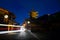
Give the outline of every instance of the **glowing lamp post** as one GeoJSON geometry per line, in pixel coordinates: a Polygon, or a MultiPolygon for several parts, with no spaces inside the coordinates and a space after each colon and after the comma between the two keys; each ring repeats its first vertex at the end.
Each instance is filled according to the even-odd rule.
{"type": "Polygon", "coordinates": [[[8,19],[8,15],[4,15],[4,20],[7,24],[8,19]]]}
{"type": "Polygon", "coordinates": [[[5,15],[4,18],[8,18],[8,15],[5,15]]]}
{"type": "Polygon", "coordinates": [[[27,29],[30,30],[31,30],[31,21],[27,21],[27,29]]]}
{"type": "Polygon", "coordinates": [[[26,22],[29,24],[30,24],[30,21],[26,22]]]}
{"type": "MultiPolygon", "coordinates": [[[[8,15],[4,15],[4,21],[7,22],[8,20],[8,15]]],[[[8,25],[8,32],[10,28],[8,25]]]]}

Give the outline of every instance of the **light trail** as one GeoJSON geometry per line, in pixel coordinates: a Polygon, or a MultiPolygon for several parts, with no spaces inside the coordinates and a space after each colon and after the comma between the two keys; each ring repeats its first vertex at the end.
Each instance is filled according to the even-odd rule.
{"type": "MultiPolygon", "coordinates": [[[[15,30],[7,31],[0,31],[0,34],[10,33],[15,32],[20,32],[24,30],[20,29],[19,30],[15,30]]],[[[0,26],[7,26],[18,27],[23,28],[23,26],[17,25],[10,25],[4,24],[0,24],[0,26]]]]}
{"type": "Polygon", "coordinates": [[[23,29],[19,30],[15,30],[9,31],[1,31],[0,34],[12,33],[17,32],[21,32],[25,31],[25,29],[21,30],[23,29]]]}
{"type": "Polygon", "coordinates": [[[22,27],[19,25],[14,25],[4,24],[0,24],[0,26],[7,26],[18,27],[22,27]]]}
{"type": "Polygon", "coordinates": [[[12,33],[13,31],[13,33],[16,32],[20,32],[22,30],[14,30],[12,31],[1,31],[0,34],[12,33]]]}
{"type": "MultiPolygon", "coordinates": [[[[12,33],[13,33],[16,32],[14,33],[19,32],[23,32],[27,29],[24,28],[24,26],[16,25],[11,25],[7,24],[9,25],[5,24],[0,24],[0,26],[9,26],[16,27],[20,27],[22,28],[18,30],[6,31],[0,31],[0,34],[12,33]]],[[[28,31],[29,33],[39,40],[40,40],[37,36],[30,31],[28,31]]]]}

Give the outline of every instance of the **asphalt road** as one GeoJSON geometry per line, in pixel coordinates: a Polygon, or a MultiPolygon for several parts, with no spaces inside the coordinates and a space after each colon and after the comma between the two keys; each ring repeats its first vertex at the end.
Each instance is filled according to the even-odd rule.
{"type": "Polygon", "coordinates": [[[4,34],[0,34],[0,40],[47,40],[48,38],[48,37],[47,33],[34,32],[30,32],[28,29],[27,31],[18,33],[14,33],[4,34]]]}

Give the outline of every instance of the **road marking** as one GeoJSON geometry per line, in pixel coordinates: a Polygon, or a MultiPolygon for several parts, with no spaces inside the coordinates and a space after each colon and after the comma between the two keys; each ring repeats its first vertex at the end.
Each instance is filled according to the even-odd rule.
{"type": "Polygon", "coordinates": [[[30,31],[28,31],[29,33],[37,39],[40,40],[35,34],[30,31]]]}

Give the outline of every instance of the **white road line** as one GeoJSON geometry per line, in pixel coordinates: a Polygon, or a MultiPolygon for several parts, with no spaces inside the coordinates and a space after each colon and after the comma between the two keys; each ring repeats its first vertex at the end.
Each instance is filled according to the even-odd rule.
{"type": "Polygon", "coordinates": [[[30,31],[28,31],[29,33],[37,39],[40,40],[35,34],[30,31]]]}

